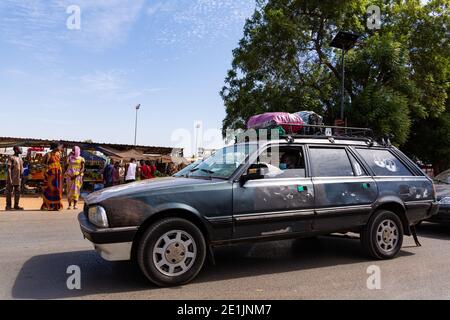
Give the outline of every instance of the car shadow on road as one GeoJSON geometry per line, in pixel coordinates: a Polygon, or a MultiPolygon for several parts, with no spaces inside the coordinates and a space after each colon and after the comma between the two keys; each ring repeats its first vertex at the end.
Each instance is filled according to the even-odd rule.
{"type": "MultiPolygon", "coordinates": [[[[346,236],[332,236],[280,241],[269,243],[258,243],[250,245],[244,245],[229,247],[219,248],[215,250],[216,265],[202,272],[196,281],[217,281],[229,279],[287,272],[343,265],[369,262],[373,261],[366,255],[361,246],[359,239],[353,239],[346,236]]],[[[398,257],[413,255],[411,248],[403,248],[399,253],[398,257]]]]}
{"type": "MultiPolygon", "coordinates": [[[[24,299],[51,299],[74,298],[97,294],[104,294],[130,292],[146,290],[159,290],[145,279],[134,264],[127,262],[107,262],[98,257],[96,251],[80,251],[42,255],[33,257],[24,264],[16,279],[12,292],[13,298],[24,299]],[[70,265],[78,265],[81,270],[81,290],[67,290],[66,282],[69,275],[65,272],[70,265]]],[[[194,284],[280,273],[349,264],[371,262],[364,253],[358,240],[341,237],[321,237],[317,238],[289,240],[262,243],[238,245],[214,249],[216,264],[207,263],[200,274],[193,282],[194,284]]],[[[410,248],[403,248],[398,256],[405,256],[414,254],[410,248]]]]}
{"type": "Polygon", "coordinates": [[[81,297],[93,294],[105,294],[119,292],[136,291],[149,289],[148,283],[133,264],[129,262],[109,262],[102,260],[94,250],[82,251],[50,254],[35,256],[25,262],[16,278],[12,291],[12,297],[16,299],[55,299],[74,298],[81,297]],[[67,286],[67,279],[72,275],[67,273],[68,267],[73,265],[80,267],[81,279],[81,289],[68,290],[67,286]]]}

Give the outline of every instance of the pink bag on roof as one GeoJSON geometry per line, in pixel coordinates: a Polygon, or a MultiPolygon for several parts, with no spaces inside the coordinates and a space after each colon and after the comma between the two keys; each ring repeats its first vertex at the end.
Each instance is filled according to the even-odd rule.
{"type": "Polygon", "coordinates": [[[303,126],[304,122],[298,114],[292,114],[284,112],[270,112],[261,114],[250,117],[247,123],[247,129],[255,129],[272,128],[277,126],[281,126],[288,133],[295,133],[301,130],[303,126]]]}

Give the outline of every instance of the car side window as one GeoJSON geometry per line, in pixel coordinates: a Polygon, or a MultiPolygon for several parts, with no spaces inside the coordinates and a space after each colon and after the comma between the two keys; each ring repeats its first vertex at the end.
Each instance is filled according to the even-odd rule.
{"type": "Polygon", "coordinates": [[[370,149],[356,148],[357,151],[367,163],[371,168],[376,176],[412,176],[412,174],[406,166],[392,154],[389,150],[370,149]]]}
{"type": "Polygon", "coordinates": [[[351,153],[348,153],[348,155],[350,159],[353,169],[355,177],[356,176],[362,176],[367,175],[367,174],[358,161],[351,153]]]}
{"type": "Polygon", "coordinates": [[[302,146],[280,146],[277,148],[269,148],[262,152],[258,158],[257,163],[266,165],[267,167],[266,174],[264,175],[264,179],[277,178],[304,178],[306,175],[306,171],[304,153],[302,146]]]}
{"type": "Polygon", "coordinates": [[[310,161],[312,169],[312,175],[315,177],[322,177],[345,176],[355,176],[347,151],[343,148],[332,148],[310,147],[309,149],[310,161]]]}

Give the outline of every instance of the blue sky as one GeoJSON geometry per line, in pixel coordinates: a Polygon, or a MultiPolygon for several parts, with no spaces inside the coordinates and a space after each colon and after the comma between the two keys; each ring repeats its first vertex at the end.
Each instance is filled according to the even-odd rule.
{"type": "MultiPolygon", "coordinates": [[[[243,25],[255,8],[255,0],[69,0],[1,0],[0,5],[0,136],[9,136],[80,140],[91,139],[95,141],[118,143],[134,143],[134,105],[141,103],[138,143],[148,145],[175,146],[182,145],[189,149],[194,145],[193,138],[179,140],[179,136],[186,136],[188,130],[193,134],[195,121],[203,121],[205,136],[212,136],[212,130],[219,130],[225,114],[222,100],[219,95],[227,70],[231,65],[232,52],[242,35],[243,25]],[[81,11],[80,30],[67,29],[66,22],[70,15],[65,11],[69,5],[77,5],[81,11]]],[[[218,141],[204,144],[213,147],[218,141]]]]}

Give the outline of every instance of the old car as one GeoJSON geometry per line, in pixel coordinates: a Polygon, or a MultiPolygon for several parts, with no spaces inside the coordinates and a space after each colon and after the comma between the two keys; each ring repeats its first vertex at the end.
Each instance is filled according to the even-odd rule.
{"type": "Polygon", "coordinates": [[[402,247],[403,236],[414,234],[413,226],[436,213],[438,206],[432,180],[398,149],[387,143],[378,143],[371,139],[342,136],[289,136],[273,140],[238,143],[223,148],[191,170],[188,175],[141,182],[113,187],[93,193],[86,198],[84,211],[78,215],[83,236],[89,239],[103,258],[110,261],[135,260],[143,273],[150,281],[160,286],[169,286],[187,283],[196,277],[208,256],[213,259],[214,247],[244,242],[264,241],[351,232],[359,233],[362,245],[367,254],[376,259],[393,259],[402,247]]]}
{"type": "Polygon", "coordinates": [[[432,217],[426,221],[438,223],[450,224],[450,169],[441,173],[434,178],[436,191],[436,196],[439,203],[439,210],[437,214],[432,216],[432,217]]]}
{"type": "Polygon", "coordinates": [[[190,164],[184,168],[173,175],[173,177],[187,177],[191,170],[192,170],[200,164],[202,160],[198,160],[190,164]]]}

